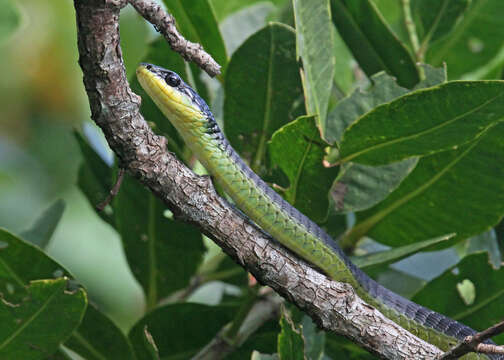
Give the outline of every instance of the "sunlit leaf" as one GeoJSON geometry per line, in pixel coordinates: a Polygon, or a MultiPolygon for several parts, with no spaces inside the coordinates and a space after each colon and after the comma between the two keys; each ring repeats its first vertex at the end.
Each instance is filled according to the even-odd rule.
{"type": "Polygon", "coordinates": [[[317,116],[317,123],[319,127],[325,123],[329,102],[330,92],[332,88],[335,62],[334,52],[333,48],[334,44],[334,39],[329,7],[328,0],[293,0],[294,8],[296,32],[296,43],[297,55],[301,62],[301,71],[305,100],[307,114],[317,116]]]}

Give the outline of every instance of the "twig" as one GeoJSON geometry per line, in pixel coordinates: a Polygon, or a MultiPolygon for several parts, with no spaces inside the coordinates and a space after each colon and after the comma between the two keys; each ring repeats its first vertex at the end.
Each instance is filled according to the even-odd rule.
{"type": "Polygon", "coordinates": [[[96,206],[96,210],[99,212],[103,211],[106,206],[111,202],[113,198],[117,195],[121,185],[124,177],[125,171],[123,168],[119,168],[118,176],[117,177],[116,182],[110,191],[105,200],[100,203],[96,206]]]}
{"type": "Polygon", "coordinates": [[[413,335],[361,300],[350,285],[333,281],[290,252],[273,240],[215,192],[209,177],[197,176],[166,149],[166,139],[154,134],[139,112],[140,98],[131,91],[126,76],[119,41],[119,12],[127,0],[74,0],[77,21],[78,35],[79,62],[83,71],[85,88],[89,99],[92,119],[101,127],[110,146],[125,169],[167,204],[176,218],[182,219],[195,225],[206,235],[213,239],[227,254],[253,274],[258,281],[269,286],[307,313],[321,329],[332,331],[345,336],[374,354],[386,359],[434,359],[442,353],[439,349],[413,335]]]}
{"type": "Polygon", "coordinates": [[[455,347],[441,356],[439,360],[457,359],[468,353],[472,352],[490,354],[504,354],[504,346],[499,346],[494,344],[482,343],[485,341],[495,336],[504,332],[504,321],[494,325],[487,329],[472,336],[468,336],[460,343],[455,347]]]}
{"type": "Polygon", "coordinates": [[[187,61],[191,61],[195,63],[213,77],[220,74],[220,65],[206,52],[200,44],[191,42],[185,39],[178,31],[175,25],[175,19],[169,14],[164,11],[156,2],[149,0],[128,0],[133,7],[163,35],[173,50],[178,53],[187,61]]]}

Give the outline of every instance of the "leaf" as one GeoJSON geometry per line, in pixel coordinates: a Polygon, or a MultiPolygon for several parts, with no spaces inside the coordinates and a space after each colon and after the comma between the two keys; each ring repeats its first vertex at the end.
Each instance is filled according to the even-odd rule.
{"type": "Polygon", "coordinates": [[[304,360],[304,344],[303,337],[295,327],[291,319],[289,318],[284,309],[284,310],[280,319],[280,323],[281,331],[278,336],[278,352],[280,360],[304,360]]]}
{"type": "Polygon", "coordinates": [[[170,13],[175,17],[178,29],[187,40],[201,44],[204,48],[222,67],[222,73],[224,73],[227,63],[227,58],[225,46],[219,30],[218,24],[211,4],[209,0],[195,0],[191,1],[177,0],[163,0],[170,13]]]}
{"type": "MultiPolygon", "coordinates": [[[[414,158],[382,166],[370,166],[352,163],[341,166],[337,179],[331,188],[331,194],[338,212],[344,212],[361,211],[378,203],[388,196],[413,169],[416,165],[417,159],[414,158]]],[[[356,90],[348,97],[340,101],[330,113],[328,118],[326,138],[331,142],[339,143],[346,128],[364,114],[377,106],[390,101],[408,92],[408,90],[397,85],[395,79],[382,72],[371,77],[372,86],[366,90],[360,89],[356,90]]],[[[444,69],[434,69],[425,65],[426,79],[416,86],[420,86],[442,82],[446,79],[444,69]]]]}
{"type": "Polygon", "coordinates": [[[326,335],[324,331],[318,329],[317,327],[310,317],[306,315],[304,315],[301,321],[301,326],[302,336],[304,340],[305,351],[306,359],[311,360],[317,360],[322,359],[324,352],[326,335]]]}
{"type": "MultiPolygon", "coordinates": [[[[250,336],[240,347],[226,357],[226,359],[233,360],[241,360],[247,358],[253,357],[254,349],[262,353],[274,353],[277,351],[277,337],[280,330],[277,318],[267,322],[252,334],[250,336]]],[[[274,359],[278,360],[278,356],[274,354],[274,359]]]]}
{"type": "Polygon", "coordinates": [[[65,200],[59,199],[52,204],[49,208],[44,211],[31,227],[20,234],[20,237],[44,249],[48,245],[51,238],[63,214],[65,207],[65,200]]]}
{"type": "MultiPolygon", "coordinates": [[[[215,13],[220,24],[222,25],[222,20],[236,12],[248,6],[262,2],[265,0],[227,0],[225,1],[212,1],[212,5],[215,11],[215,13]]],[[[272,0],[268,2],[270,2],[277,6],[283,4],[286,0],[272,0]]]]}
{"type": "Polygon", "coordinates": [[[81,289],[70,292],[67,288],[69,280],[64,278],[52,280],[33,280],[26,289],[28,295],[19,303],[10,303],[1,297],[0,316],[0,357],[4,359],[18,359],[29,360],[44,359],[58,349],[59,344],[65,340],[79,324],[86,309],[87,301],[85,292],[81,289]],[[50,334],[46,333],[50,328],[50,334]]]}
{"type": "Polygon", "coordinates": [[[331,144],[340,142],[344,132],[349,126],[363,115],[377,106],[383,104],[401,96],[409,92],[408,89],[399,86],[394,78],[383,72],[378,73],[378,74],[371,76],[371,86],[367,89],[357,89],[349,96],[339,102],[328,115],[327,122],[325,129],[324,138],[331,144]]]}
{"type": "Polygon", "coordinates": [[[0,0],[0,7],[2,10],[0,13],[0,45],[4,44],[10,37],[13,33],[19,26],[21,22],[21,15],[15,3],[10,0],[0,0]]]}
{"type": "Polygon", "coordinates": [[[334,44],[334,36],[330,17],[329,0],[293,0],[296,31],[296,53],[301,62],[301,77],[303,85],[306,109],[307,115],[317,115],[317,124],[320,128],[325,122],[329,103],[330,92],[332,88],[335,62],[334,52],[333,48],[334,44]]]}
{"type": "Polygon", "coordinates": [[[266,149],[266,144],[275,130],[292,120],[291,113],[295,103],[301,97],[302,91],[294,49],[295,41],[295,33],[290,27],[276,23],[271,23],[264,28],[250,37],[233,55],[228,67],[225,86],[224,120],[225,126],[225,132],[234,148],[247,159],[249,159],[254,170],[258,171],[264,160],[266,149]]]}
{"type": "Polygon", "coordinates": [[[418,158],[411,158],[402,161],[380,166],[373,166],[351,163],[342,166],[338,178],[331,187],[330,192],[334,202],[336,211],[343,213],[361,211],[371,207],[383,200],[393,191],[397,188],[400,184],[413,170],[418,162],[418,158]]]}
{"type": "Polygon", "coordinates": [[[287,176],[289,180],[289,186],[283,193],[286,200],[315,222],[322,222],[327,216],[329,203],[328,192],[334,179],[338,173],[338,168],[324,168],[323,163],[326,145],[321,138],[313,116],[303,116],[275,132],[268,147],[272,163],[276,164],[287,176]]]}
{"type": "Polygon", "coordinates": [[[22,240],[5,230],[0,228],[0,290],[1,298],[6,301],[12,303],[20,303],[27,295],[26,286],[33,280],[44,278],[49,279],[63,277],[71,277],[70,273],[48,256],[39,248],[29,243],[22,240]]]}
{"type": "MultiPolygon", "coordinates": [[[[112,170],[84,139],[79,133],[74,132],[74,135],[80,148],[84,161],[79,167],[77,183],[79,188],[83,193],[91,206],[94,208],[99,204],[106,199],[112,186],[112,170]]],[[[113,225],[113,218],[106,211],[96,212],[104,221],[112,225],[113,225]]]]}
{"type": "Polygon", "coordinates": [[[168,219],[164,215],[165,205],[134,179],[126,175],[122,184],[121,189],[113,202],[116,228],[121,237],[127,258],[133,274],[143,288],[147,297],[147,305],[150,309],[160,300],[176,290],[188,285],[190,279],[201,262],[205,251],[200,232],[193,226],[168,219]]]}
{"type": "Polygon", "coordinates": [[[387,25],[372,1],[368,0],[330,0],[332,20],[341,36],[351,51],[357,61],[368,77],[381,71],[385,71],[391,75],[396,77],[399,84],[404,87],[411,88],[420,80],[417,69],[411,56],[405,47],[395,36],[387,25]]]}
{"type": "Polygon", "coordinates": [[[435,41],[449,33],[468,7],[470,0],[412,0],[411,7],[416,26],[416,30],[421,40],[434,42],[435,41]]]}
{"type": "Polygon", "coordinates": [[[431,64],[437,66],[445,62],[448,66],[450,78],[455,79],[460,78],[463,74],[474,70],[483,66],[498,54],[502,47],[502,40],[504,37],[504,28],[500,26],[504,9],[504,2],[500,0],[478,0],[472,2],[461,20],[449,35],[432,44],[429,49],[426,56],[426,62],[431,64]]]}
{"type": "Polygon", "coordinates": [[[268,15],[276,9],[271,2],[259,2],[258,3],[245,7],[227,17],[221,22],[220,27],[227,50],[231,56],[239,46],[243,43],[253,34],[258,31],[266,25],[268,15]]]}
{"type": "Polygon", "coordinates": [[[478,252],[485,251],[487,252],[491,263],[493,267],[497,269],[501,266],[502,258],[496,233],[494,229],[491,229],[468,239],[462,245],[462,249],[458,248],[457,247],[458,253],[461,258],[472,253],[478,252]]]}
{"type": "Polygon", "coordinates": [[[463,239],[480,233],[497,224],[504,214],[504,168],[499,159],[504,158],[504,122],[489,129],[476,140],[454,150],[438,153],[421,159],[415,169],[387,199],[370,209],[357,214],[358,221],[356,226],[350,230],[343,241],[344,245],[351,243],[365,234],[382,243],[392,246],[401,246],[452,232],[458,233],[454,240],[463,239]]]}
{"type": "Polygon", "coordinates": [[[135,74],[136,68],[141,60],[147,48],[147,40],[150,34],[150,30],[146,21],[137,13],[133,7],[126,7],[121,13],[119,20],[119,24],[122,55],[128,79],[135,74]]]}
{"type": "Polygon", "coordinates": [[[198,304],[184,303],[163,306],[152,311],[134,325],[128,336],[139,360],[152,360],[151,353],[146,347],[143,333],[146,326],[157,345],[161,359],[187,359],[192,357],[216,335],[224,325],[233,319],[236,308],[229,306],[210,306],[198,304]]]}
{"type": "Polygon", "coordinates": [[[87,360],[99,360],[110,359],[133,360],[137,358],[134,355],[132,347],[128,340],[121,331],[111,320],[92,305],[89,305],[80,326],[74,331],[64,345],[83,358],[87,360]]]}
{"type": "Polygon", "coordinates": [[[380,165],[414,156],[431,154],[438,151],[446,150],[470,141],[484,133],[490,126],[504,119],[504,81],[477,81],[475,82],[449,82],[431,88],[415,91],[386,104],[376,107],[346,129],[340,147],[341,162],[352,161],[370,165],[380,165]]]}
{"type": "MultiPolygon", "coordinates": [[[[433,310],[444,314],[477,330],[483,330],[494,324],[496,320],[504,317],[504,309],[501,304],[504,294],[504,268],[495,271],[489,263],[488,256],[485,252],[464,257],[457,265],[452,267],[437,278],[431,281],[414,296],[412,300],[433,310]],[[457,287],[458,284],[467,283],[469,280],[474,286],[474,300],[471,305],[466,304],[457,287]]],[[[504,341],[504,336],[500,335],[494,340],[500,342],[504,341]]]]}
{"type": "Polygon", "coordinates": [[[412,244],[399,247],[388,250],[368,254],[361,256],[356,256],[350,257],[353,263],[360,268],[368,268],[380,265],[382,266],[394,263],[402,259],[412,255],[420,251],[425,250],[434,245],[448,240],[454,237],[455,233],[443,236],[432,239],[426,240],[412,244]]]}
{"type": "MultiPolygon", "coordinates": [[[[142,98],[142,102],[140,110],[146,120],[156,125],[153,129],[167,137],[169,149],[175,152],[180,158],[184,144],[178,133],[168,119],[162,113],[140,85],[137,78],[135,76],[131,82],[131,89],[142,98]]],[[[149,46],[147,53],[142,62],[152,63],[171,70],[179,74],[184,79],[188,79],[188,74],[183,60],[180,56],[169,49],[164,38],[158,36],[149,46]]]]}

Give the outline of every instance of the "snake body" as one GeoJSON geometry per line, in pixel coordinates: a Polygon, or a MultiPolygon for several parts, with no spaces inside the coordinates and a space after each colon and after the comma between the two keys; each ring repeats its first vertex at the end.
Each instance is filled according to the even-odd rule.
{"type": "MultiPolygon", "coordinates": [[[[203,99],[174,72],[151,64],[141,64],[136,71],[139,82],[160,109],[176,128],[186,143],[199,160],[214,177],[241,210],[280,243],[319,268],[334,280],[349,283],[363,300],[375,307],[386,316],[412,333],[444,350],[448,350],[466,337],[475,333],[472,329],[456,321],[408,300],[380,285],[355,266],[326,232],[287,202],[255,174],[234,150],[219,128],[209,108],[203,99]]],[[[464,356],[464,359],[504,359],[504,355],[480,355],[472,353],[464,356]]]]}

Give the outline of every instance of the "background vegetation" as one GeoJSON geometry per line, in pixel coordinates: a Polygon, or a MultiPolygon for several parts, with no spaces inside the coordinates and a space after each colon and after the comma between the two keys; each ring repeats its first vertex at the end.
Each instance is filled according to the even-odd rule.
{"type": "MultiPolygon", "coordinates": [[[[330,232],[370,274],[392,290],[481,330],[504,317],[504,285],[501,266],[504,205],[504,169],[503,86],[501,82],[444,83],[448,80],[502,79],[504,66],[504,28],[500,24],[504,11],[502,0],[411,0],[411,14],[403,12],[406,1],[331,1],[332,18],[320,1],[272,1],[220,0],[187,2],[164,0],[184,36],[201,43],[223,67],[223,75],[213,80],[171,52],[163,39],[128,6],[121,14],[121,37],[126,68],[135,92],[142,93],[133,75],[139,61],[148,61],[173,69],[192,84],[210,105],[233,145],[267,181],[277,184],[284,197],[330,232]],[[437,133],[422,134],[422,123],[453,123],[437,133]],[[385,144],[387,139],[414,134],[412,141],[397,146],[385,144]],[[407,31],[405,16],[411,16],[418,37],[407,31]],[[303,58],[303,79],[298,74],[298,54],[303,58]],[[392,247],[394,251],[365,256],[392,247]]],[[[4,358],[45,359],[64,341],[66,346],[51,358],[78,356],[88,359],[146,359],[158,357],[143,332],[146,323],[163,359],[183,359],[192,357],[230,321],[240,321],[240,311],[258,297],[258,286],[250,286],[247,275],[193,228],[173,221],[168,210],[134,180],[126,178],[117,199],[100,215],[92,207],[104,199],[118,170],[99,130],[91,122],[78,61],[73,3],[69,1],[31,0],[0,0],[0,100],[0,227],[0,318],[0,324],[39,311],[44,299],[53,299],[25,331],[17,334],[18,324],[0,325],[0,353],[4,358]],[[16,304],[29,294],[33,300],[16,313],[8,304],[16,304]],[[36,334],[49,332],[51,337],[37,338],[36,334]],[[29,349],[20,346],[28,341],[35,346],[29,349]]],[[[310,320],[291,307],[281,318],[266,323],[228,358],[249,358],[253,350],[268,354],[279,353],[288,359],[286,343],[303,350],[308,358],[369,358],[347,340],[317,332],[310,320]]],[[[156,131],[169,137],[170,150],[190,164],[191,155],[168,123],[147,99],[141,111],[156,131]]]]}

